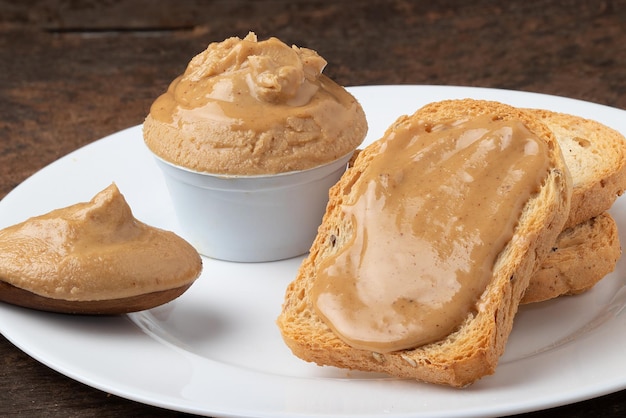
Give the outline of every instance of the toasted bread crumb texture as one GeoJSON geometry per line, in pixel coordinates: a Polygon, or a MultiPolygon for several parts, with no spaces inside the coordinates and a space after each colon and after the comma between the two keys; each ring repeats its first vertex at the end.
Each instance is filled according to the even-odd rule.
{"type": "Polygon", "coordinates": [[[565,228],[571,227],[599,215],[610,208],[616,199],[626,188],[626,138],[618,132],[596,121],[572,115],[541,109],[524,109],[542,121],[554,133],[561,148],[567,165],[572,176],[573,184],[573,190],[570,215],[566,223],[565,228]]]}
{"type": "Polygon", "coordinates": [[[360,152],[353,165],[330,191],[330,201],[309,255],[303,262],[294,281],[287,288],[282,311],[277,322],[286,343],[297,357],[317,364],[384,373],[391,375],[458,387],[462,387],[494,372],[499,358],[503,352],[519,303],[535,268],[548,254],[568,215],[571,195],[571,180],[555,137],[547,127],[525,112],[500,103],[467,99],[437,102],[424,107],[411,116],[400,117],[387,131],[383,138],[360,152]],[[539,192],[527,202],[512,239],[503,250],[495,264],[493,278],[480,298],[475,312],[471,312],[459,329],[443,340],[413,349],[383,354],[353,348],[340,340],[316,314],[309,298],[309,291],[316,276],[316,269],[321,260],[336,252],[350,240],[354,230],[350,220],[342,217],[341,205],[356,188],[351,187],[359,180],[360,173],[394,129],[397,123],[424,121],[433,124],[453,120],[460,120],[486,114],[506,120],[519,120],[548,145],[551,167],[539,192]]]}

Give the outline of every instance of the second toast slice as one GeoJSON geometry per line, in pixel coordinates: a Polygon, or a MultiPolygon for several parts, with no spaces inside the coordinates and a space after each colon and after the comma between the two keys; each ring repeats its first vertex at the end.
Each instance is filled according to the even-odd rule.
{"type": "Polygon", "coordinates": [[[609,209],[617,198],[626,188],[626,140],[621,133],[597,121],[563,113],[542,109],[523,109],[534,117],[538,118],[553,132],[559,143],[572,178],[573,189],[570,213],[564,228],[569,228],[596,216],[609,209]]]}
{"type": "Polygon", "coordinates": [[[533,275],[522,299],[521,304],[545,301],[564,295],[576,295],[588,290],[609,273],[613,271],[621,254],[621,249],[617,226],[609,213],[605,212],[597,216],[563,231],[559,235],[549,255],[543,262],[540,269],[533,275]]]}

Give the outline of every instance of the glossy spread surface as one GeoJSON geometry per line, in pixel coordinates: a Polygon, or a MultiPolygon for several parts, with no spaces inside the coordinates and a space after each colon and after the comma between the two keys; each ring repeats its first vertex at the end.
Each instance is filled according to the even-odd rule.
{"type": "Polygon", "coordinates": [[[476,303],[488,283],[497,257],[512,236],[518,218],[529,197],[536,192],[547,175],[548,158],[545,144],[525,128],[521,122],[496,120],[488,115],[473,119],[430,126],[405,119],[388,132],[378,154],[371,159],[353,187],[351,200],[344,202],[342,210],[351,220],[351,236],[346,244],[319,266],[312,293],[315,309],[336,334],[350,345],[379,352],[386,352],[417,347],[446,337],[458,327],[476,307],[476,303]]]}
{"type": "Polygon", "coordinates": [[[332,161],[353,151],[365,137],[367,126],[363,110],[354,97],[343,88],[321,73],[327,62],[314,51],[306,48],[290,47],[276,38],[260,41],[251,33],[243,39],[233,37],[219,43],[211,43],[206,50],[192,59],[184,73],[173,81],[166,92],[155,101],[144,124],[144,138],[149,148],[160,157],[170,162],[193,170],[221,174],[256,175],[307,169],[332,161]]]}
{"type": "Polygon", "coordinates": [[[180,287],[191,283],[199,276],[202,266],[201,259],[193,247],[173,233],[149,226],[135,219],[130,208],[114,183],[96,195],[91,201],[56,210],[0,230],[0,280],[17,287],[47,298],[76,301],[102,300],[123,298],[180,287]]]}

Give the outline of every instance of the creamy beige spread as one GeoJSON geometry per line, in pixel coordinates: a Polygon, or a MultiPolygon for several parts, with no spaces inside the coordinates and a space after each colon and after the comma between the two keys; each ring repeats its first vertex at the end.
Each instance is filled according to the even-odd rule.
{"type": "Polygon", "coordinates": [[[135,219],[126,201],[113,183],[94,197],[90,202],[80,203],[29,219],[21,223],[0,230],[0,280],[44,297],[74,301],[101,300],[116,299],[176,288],[192,283],[199,276],[202,266],[201,258],[192,246],[173,233],[149,226],[135,219]]]}
{"type": "Polygon", "coordinates": [[[369,162],[354,187],[358,187],[352,200],[344,203],[342,210],[351,220],[353,231],[348,243],[320,264],[312,292],[315,309],[340,338],[352,346],[377,352],[385,352],[413,348],[444,338],[458,328],[471,312],[477,309],[477,302],[489,282],[497,257],[512,237],[517,221],[526,202],[538,190],[548,174],[549,157],[546,144],[529,131],[521,122],[496,120],[488,115],[472,119],[431,126],[406,120],[388,133],[378,154],[369,162]]]}
{"type": "Polygon", "coordinates": [[[211,43],[207,49],[192,59],[183,74],[173,81],[166,92],[156,99],[144,124],[144,138],[147,145],[156,155],[167,161],[193,170],[219,174],[253,175],[278,173],[311,168],[333,161],[354,151],[364,138],[367,130],[364,112],[355,98],[342,87],[321,73],[327,62],[313,50],[287,45],[274,37],[259,42],[253,32],[242,39],[234,37],[218,43],[211,43]]]}

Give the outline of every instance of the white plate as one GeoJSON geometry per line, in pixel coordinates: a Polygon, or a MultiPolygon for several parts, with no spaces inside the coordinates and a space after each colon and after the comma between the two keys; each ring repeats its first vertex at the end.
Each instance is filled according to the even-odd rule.
{"type": "MultiPolygon", "coordinates": [[[[625,260],[620,261],[615,271],[584,295],[522,307],[496,373],[462,390],[312,365],[295,358],[283,344],[275,324],[286,285],[293,278],[301,259],[261,264],[236,264],[205,259],[204,275],[182,297],[162,307],[126,316],[99,318],[48,314],[0,304],[0,331],[19,348],[46,365],[74,379],[116,395],[173,410],[217,416],[246,416],[269,417],[324,416],[414,417],[493,416],[532,411],[586,399],[626,388],[626,363],[622,354],[626,343],[626,297],[625,260]]],[[[32,216],[88,199],[114,181],[126,197],[136,216],[147,223],[177,231],[177,225],[162,177],[141,139],[141,127],[133,127],[88,145],[51,164],[21,184],[0,202],[0,228],[32,216]]],[[[410,113],[429,101],[467,97],[493,99],[519,106],[547,108],[594,118],[626,134],[626,112],[600,105],[545,95],[488,89],[429,86],[372,86],[350,88],[363,105],[370,121],[368,142],[378,138],[399,114],[410,113]]],[[[619,199],[612,211],[622,231],[626,231],[626,197],[619,199]]]]}

